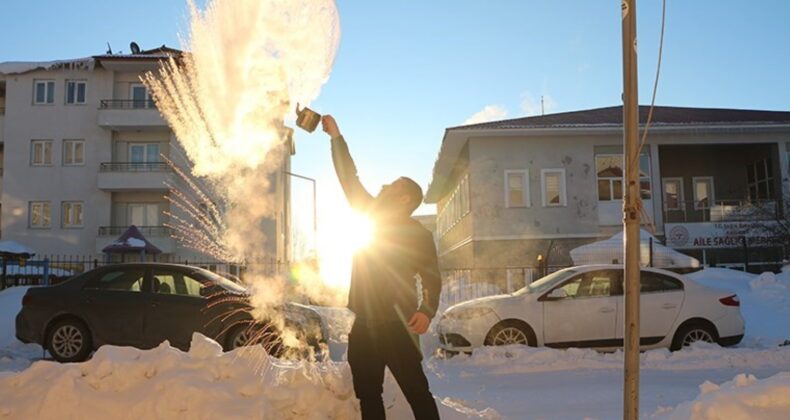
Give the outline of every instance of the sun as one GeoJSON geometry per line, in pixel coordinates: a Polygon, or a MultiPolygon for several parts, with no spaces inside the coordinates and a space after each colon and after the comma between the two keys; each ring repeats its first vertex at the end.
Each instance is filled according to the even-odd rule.
{"type": "Polygon", "coordinates": [[[318,252],[321,277],[326,284],[334,287],[347,289],[349,285],[353,255],[369,246],[373,240],[375,231],[373,222],[363,214],[353,211],[345,203],[321,210],[322,220],[318,234],[318,252]]]}

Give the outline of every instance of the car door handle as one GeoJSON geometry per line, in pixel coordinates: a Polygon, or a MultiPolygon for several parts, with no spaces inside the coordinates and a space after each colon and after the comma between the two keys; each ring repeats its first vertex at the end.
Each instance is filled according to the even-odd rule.
{"type": "Polygon", "coordinates": [[[670,303],[666,303],[661,306],[662,309],[673,309],[677,307],[677,305],[675,304],[670,303]]]}
{"type": "Polygon", "coordinates": [[[614,312],[614,308],[610,307],[603,307],[599,309],[599,312],[603,313],[607,313],[614,312]]]}

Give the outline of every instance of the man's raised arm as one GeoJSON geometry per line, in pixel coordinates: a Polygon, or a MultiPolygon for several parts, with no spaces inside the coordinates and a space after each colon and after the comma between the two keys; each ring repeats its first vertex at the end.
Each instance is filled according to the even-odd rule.
{"type": "Polygon", "coordinates": [[[358,211],[367,211],[374,199],[371,194],[367,192],[358,177],[357,170],[344,139],[341,134],[333,117],[329,115],[325,115],[322,119],[323,130],[331,136],[331,145],[332,157],[335,169],[342,188],[352,208],[358,211]]]}

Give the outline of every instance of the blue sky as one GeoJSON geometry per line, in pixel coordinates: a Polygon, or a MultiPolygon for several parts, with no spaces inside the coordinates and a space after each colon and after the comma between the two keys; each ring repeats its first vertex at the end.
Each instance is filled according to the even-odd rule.
{"type": "MultiPolygon", "coordinates": [[[[620,2],[580,0],[546,1],[510,0],[338,0],[343,35],[333,72],[314,108],[335,115],[349,143],[364,183],[372,189],[402,175],[411,176],[426,188],[445,127],[459,125],[486,106],[495,106],[511,118],[539,111],[540,96],[544,95],[548,113],[618,105],[621,91],[620,2]]],[[[664,105],[790,110],[790,2],[781,0],[754,2],[730,0],[668,1],[663,69],[656,103],[664,105]]],[[[145,49],[163,44],[178,46],[177,34],[186,28],[186,0],[84,1],[5,0],[1,29],[0,61],[63,59],[103,53],[109,41],[114,49],[128,51],[129,41],[135,40],[145,49]]],[[[340,193],[332,174],[328,143],[322,134],[299,133],[293,172],[319,178],[320,199],[340,193]]],[[[648,103],[656,64],[661,5],[660,0],[638,1],[640,99],[648,103]]],[[[310,196],[296,183],[294,196],[310,196]]]]}

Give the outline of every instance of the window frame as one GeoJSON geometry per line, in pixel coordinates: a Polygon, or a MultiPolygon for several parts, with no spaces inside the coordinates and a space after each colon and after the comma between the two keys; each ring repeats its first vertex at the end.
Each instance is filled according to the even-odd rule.
{"type": "Polygon", "coordinates": [[[85,166],[85,141],[82,139],[63,139],[62,156],[62,166],[85,166]],[[75,157],[77,156],[76,151],[76,145],[81,144],[82,148],[81,161],[77,163],[75,157]],[[70,148],[72,154],[71,158],[72,162],[67,161],[67,152],[70,148]]]}
{"type": "Polygon", "coordinates": [[[61,227],[64,229],[79,229],[84,227],[84,201],[61,201],[61,227]],[[79,223],[67,222],[66,218],[68,214],[70,219],[74,220],[74,209],[79,207],[79,223]]]}
{"type": "Polygon", "coordinates": [[[33,98],[32,104],[38,106],[44,105],[45,106],[49,106],[54,105],[55,87],[55,79],[33,79],[33,98]],[[38,101],[38,88],[41,84],[44,88],[44,97],[43,101],[38,101]]]}
{"type": "Polygon", "coordinates": [[[692,177],[693,201],[695,211],[696,210],[705,210],[709,209],[714,206],[715,200],[715,191],[714,176],[699,176],[697,177],[692,177]],[[709,202],[707,207],[705,207],[698,205],[699,201],[697,194],[697,183],[700,181],[709,181],[710,190],[708,191],[709,195],[708,202],[709,202]]]}
{"type": "Polygon", "coordinates": [[[36,139],[30,141],[30,155],[29,162],[30,166],[40,166],[42,167],[53,166],[54,159],[53,158],[53,141],[45,139],[36,139]],[[41,145],[41,162],[39,163],[36,162],[36,149],[35,151],[37,145],[41,145]],[[49,152],[50,161],[46,163],[46,150],[48,146],[49,152]]]}
{"type": "Polygon", "coordinates": [[[134,225],[139,228],[142,227],[150,227],[161,226],[161,223],[163,223],[162,212],[159,202],[131,202],[127,204],[127,225],[134,225]],[[134,206],[138,206],[143,208],[143,216],[145,220],[145,224],[134,224],[133,222],[131,208],[134,206]],[[148,206],[156,206],[156,224],[151,224],[148,218],[148,206]]]}
{"type": "Polygon", "coordinates": [[[87,105],[87,80],[83,79],[68,79],[65,81],[64,98],[64,104],[69,106],[76,105],[87,105]],[[72,102],[69,101],[69,85],[74,83],[74,101],[72,102]],[[79,95],[78,85],[84,85],[83,95],[83,99],[80,103],[79,99],[78,101],[79,95]]]}
{"type": "Polygon", "coordinates": [[[665,210],[672,211],[677,211],[685,209],[684,177],[663,177],[662,180],[662,196],[663,206],[665,210]],[[678,197],[678,207],[667,207],[666,184],[670,182],[676,182],[679,184],[678,197]]]}
{"type": "Polygon", "coordinates": [[[541,169],[541,185],[542,201],[543,207],[567,207],[567,194],[566,173],[565,168],[548,168],[546,169],[541,169]],[[560,174],[559,188],[560,188],[559,194],[560,202],[556,204],[548,203],[546,178],[548,174],[560,174]]]}
{"type": "Polygon", "coordinates": [[[750,202],[756,202],[772,200],[775,200],[776,195],[775,186],[775,179],[773,171],[773,164],[770,158],[766,158],[746,164],[747,172],[747,194],[750,202]],[[766,184],[766,197],[761,197],[760,190],[760,184],[766,184]],[[749,181],[749,172],[750,167],[754,167],[753,182],[749,181]],[[764,177],[760,178],[758,173],[758,169],[762,169],[764,177]],[[753,187],[754,189],[754,197],[752,191],[753,187]]]}
{"type": "Polygon", "coordinates": [[[52,225],[52,207],[50,201],[28,201],[28,228],[33,229],[51,229],[52,225]],[[33,221],[34,207],[39,207],[37,206],[41,206],[40,214],[42,219],[40,224],[34,224],[33,221]],[[49,211],[48,214],[44,211],[47,207],[49,211]],[[43,223],[46,219],[47,223],[43,223]]]}
{"type": "Polygon", "coordinates": [[[153,107],[153,104],[151,102],[152,98],[150,90],[143,83],[135,82],[129,84],[129,99],[131,102],[131,109],[148,109],[153,107]],[[136,106],[136,101],[139,101],[134,98],[134,92],[135,88],[143,88],[146,93],[142,106],[136,106]]]}
{"type": "MultiPolygon", "coordinates": [[[[626,191],[625,176],[625,153],[594,153],[594,163],[596,179],[595,185],[597,201],[602,202],[608,202],[621,201],[624,199],[626,191]],[[613,157],[620,157],[621,169],[623,173],[623,177],[598,177],[597,161],[598,157],[602,157],[606,158],[613,157]],[[598,185],[600,180],[607,180],[609,185],[609,190],[610,198],[606,200],[601,200],[598,185]],[[614,184],[618,179],[621,186],[621,198],[613,198],[614,184]]],[[[650,155],[647,151],[642,151],[639,156],[638,162],[639,166],[638,173],[639,171],[639,191],[641,200],[652,200],[654,196],[654,192],[652,174],[652,163],[650,155]],[[642,190],[641,186],[644,181],[648,182],[649,190],[649,198],[642,197],[642,190]],[[642,176],[642,169],[641,165],[643,156],[647,161],[646,176],[642,176]]]]}
{"type": "Polygon", "coordinates": [[[618,283],[622,282],[623,277],[622,270],[611,269],[607,269],[596,269],[574,274],[548,290],[537,300],[540,302],[547,302],[570,301],[582,299],[605,298],[619,296],[618,291],[618,283]],[[611,272],[616,276],[609,279],[609,295],[594,295],[578,296],[578,292],[574,295],[569,295],[564,298],[556,299],[549,298],[548,296],[556,289],[564,288],[569,283],[579,280],[580,284],[588,277],[600,272],[611,272]]]}
{"type": "Polygon", "coordinates": [[[504,183],[505,205],[506,208],[527,208],[531,207],[529,179],[529,169],[511,169],[504,171],[504,183]],[[516,205],[510,202],[510,188],[509,177],[514,174],[518,174],[522,176],[522,188],[524,203],[519,205],[516,205]]]}

